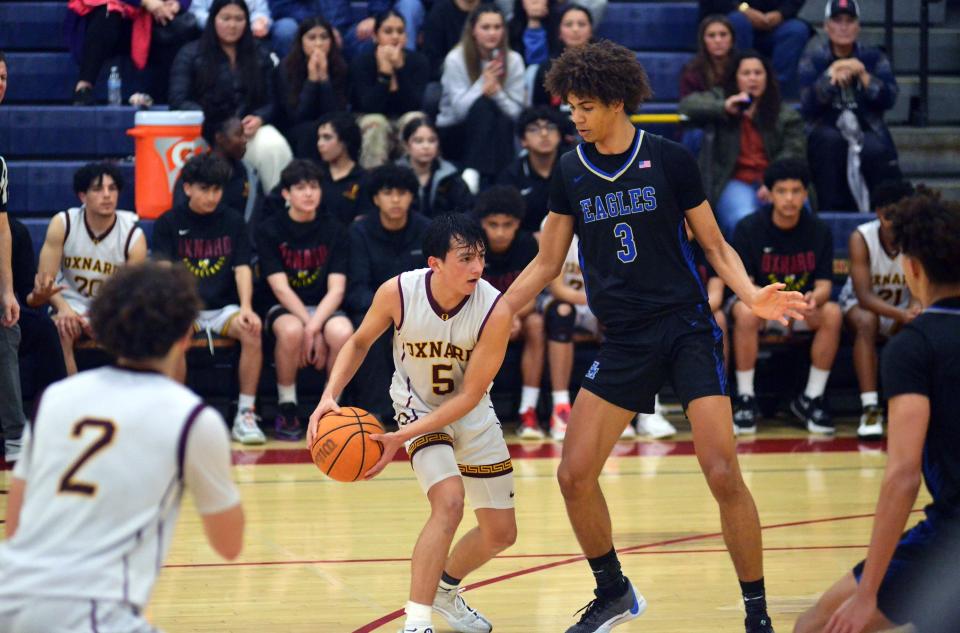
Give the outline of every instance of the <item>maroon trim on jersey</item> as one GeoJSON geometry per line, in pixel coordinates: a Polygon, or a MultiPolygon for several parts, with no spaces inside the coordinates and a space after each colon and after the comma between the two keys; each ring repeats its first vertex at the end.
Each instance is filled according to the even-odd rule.
{"type": "Polygon", "coordinates": [[[67,239],[69,236],[71,228],[71,223],[69,214],[69,210],[64,212],[65,224],[65,230],[63,243],[65,244],[67,239]]]}
{"type": "Polygon", "coordinates": [[[399,294],[400,298],[400,318],[399,322],[396,326],[397,330],[401,330],[405,315],[403,293],[401,279],[402,273],[397,275],[397,281],[399,294]]]}
{"type": "Polygon", "coordinates": [[[462,309],[469,299],[471,295],[466,295],[459,304],[449,311],[444,310],[435,299],[432,293],[430,283],[433,273],[431,269],[425,276],[425,283],[427,299],[431,307],[435,313],[442,321],[446,321],[455,316],[462,309]]]}
{"type": "Polygon", "coordinates": [[[129,250],[134,236],[138,227],[134,226],[131,230],[127,237],[124,248],[124,254],[125,260],[129,258],[129,250]]]}
{"type": "Polygon", "coordinates": [[[113,221],[108,229],[98,236],[99,235],[94,234],[87,220],[85,205],[81,209],[84,225],[87,232],[92,241],[97,244],[107,237],[115,227],[117,223],[117,216],[115,212],[113,221]]]}
{"type": "Polygon", "coordinates": [[[489,318],[497,304],[503,296],[502,292],[501,294],[498,294],[484,318],[482,322],[478,331],[477,337],[477,341],[479,341],[486,324],[489,318]]]}
{"type": "Polygon", "coordinates": [[[188,435],[196,419],[206,406],[203,402],[193,408],[187,418],[182,428],[178,442],[177,456],[178,480],[183,482],[184,472],[184,466],[188,435]]]}
{"type": "Polygon", "coordinates": [[[90,616],[91,628],[94,633],[100,633],[97,625],[97,604],[96,600],[91,600],[91,609],[90,616]]]}

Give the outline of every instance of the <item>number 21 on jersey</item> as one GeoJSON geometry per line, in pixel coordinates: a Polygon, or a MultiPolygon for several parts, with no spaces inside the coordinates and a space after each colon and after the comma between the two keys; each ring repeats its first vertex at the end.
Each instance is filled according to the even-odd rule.
{"type": "Polygon", "coordinates": [[[631,263],[636,259],[637,253],[632,227],[627,222],[620,222],[614,228],[614,235],[621,240],[621,249],[617,251],[617,257],[623,263],[631,263]]]}

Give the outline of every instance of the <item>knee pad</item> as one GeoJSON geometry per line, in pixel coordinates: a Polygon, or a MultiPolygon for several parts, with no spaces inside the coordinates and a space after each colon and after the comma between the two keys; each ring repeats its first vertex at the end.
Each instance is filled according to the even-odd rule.
{"type": "Polygon", "coordinates": [[[574,332],[576,319],[576,313],[574,308],[570,303],[559,301],[551,301],[548,305],[545,311],[545,327],[548,341],[564,343],[571,341],[574,332]],[[566,311],[566,315],[561,313],[566,311]]]}

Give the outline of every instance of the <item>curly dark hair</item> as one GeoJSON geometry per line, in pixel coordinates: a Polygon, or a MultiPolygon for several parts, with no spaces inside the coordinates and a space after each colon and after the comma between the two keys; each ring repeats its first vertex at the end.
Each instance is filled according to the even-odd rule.
{"type": "Polygon", "coordinates": [[[474,215],[481,220],[490,215],[501,214],[509,215],[522,221],[526,213],[526,203],[519,190],[511,185],[495,185],[480,193],[477,198],[474,209],[474,215]]]}
{"type": "Polygon", "coordinates": [[[473,216],[462,213],[451,213],[440,215],[434,218],[426,232],[423,239],[423,255],[427,257],[434,257],[443,260],[448,252],[454,248],[465,247],[475,249],[481,252],[485,251],[486,235],[478,220],[473,216]]]}
{"type": "Polygon", "coordinates": [[[98,186],[102,184],[104,176],[110,176],[114,182],[118,191],[122,191],[125,184],[121,173],[115,164],[108,162],[92,162],[84,165],[76,171],[73,177],[73,187],[76,194],[86,193],[94,185],[98,186]]]}
{"type": "Polygon", "coordinates": [[[646,72],[631,50],[607,40],[601,40],[579,48],[568,48],[552,63],[544,82],[546,90],[553,95],[565,101],[571,93],[581,97],[594,97],[607,106],[622,101],[627,112],[635,112],[643,102],[654,95],[646,72]]]}
{"type": "Polygon", "coordinates": [[[769,189],[773,189],[774,185],[779,181],[786,180],[799,180],[805,188],[809,185],[811,177],[806,161],[801,159],[788,157],[779,159],[770,164],[764,173],[763,177],[764,185],[769,189]]]}
{"type": "Polygon", "coordinates": [[[737,53],[727,67],[727,71],[722,83],[725,97],[729,97],[740,93],[737,77],[740,66],[744,60],[757,59],[762,64],[766,74],[766,87],[763,94],[759,98],[757,109],[757,119],[762,128],[769,130],[775,127],[779,118],[782,100],[778,81],[770,60],[755,50],[746,50],[737,53]]]}
{"type": "Polygon", "coordinates": [[[918,194],[902,201],[894,207],[890,214],[895,245],[905,254],[920,261],[930,281],[935,284],[960,284],[960,202],[940,200],[937,196],[918,194]]]}
{"type": "Polygon", "coordinates": [[[96,338],[109,353],[119,358],[134,360],[158,359],[164,357],[175,343],[186,335],[202,306],[194,277],[180,265],[171,266],[148,261],[143,263],[123,267],[105,282],[90,308],[90,320],[96,338]]]}
{"type": "Polygon", "coordinates": [[[372,170],[367,176],[367,190],[372,198],[382,191],[395,189],[407,191],[416,196],[419,190],[419,181],[411,168],[393,163],[387,163],[372,170]]]}
{"type": "Polygon", "coordinates": [[[212,154],[207,153],[193,156],[185,163],[181,171],[181,181],[186,184],[197,183],[212,186],[224,187],[230,180],[232,173],[232,168],[226,160],[212,154]]]}
{"type": "Polygon", "coordinates": [[[914,186],[908,181],[904,179],[892,179],[882,181],[873,188],[870,196],[873,207],[878,211],[887,207],[890,207],[911,196],[915,193],[914,186]]]}
{"type": "Polygon", "coordinates": [[[314,28],[319,27],[325,30],[330,39],[330,47],[327,57],[329,79],[339,104],[344,110],[347,105],[347,97],[348,67],[337,39],[334,34],[334,26],[324,17],[319,15],[306,18],[300,22],[290,51],[281,63],[287,80],[288,93],[282,96],[286,101],[287,108],[292,112],[297,111],[303,86],[307,79],[307,60],[304,55],[302,41],[304,36],[314,28]]]}

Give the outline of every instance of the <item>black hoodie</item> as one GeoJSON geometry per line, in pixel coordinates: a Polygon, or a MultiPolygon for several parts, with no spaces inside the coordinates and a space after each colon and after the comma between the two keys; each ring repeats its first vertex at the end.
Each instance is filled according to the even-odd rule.
{"type": "Polygon", "coordinates": [[[426,267],[426,259],[422,250],[422,241],[425,233],[430,224],[430,220],[415,212],[411,212],[404,228],[398,231],[389,231],[384,228],[376,211],[349,226],[350,252],[346,308],[354,319],[359,321],[370,307],[376,290],[384,282],[402,272],[426,267]]]}

